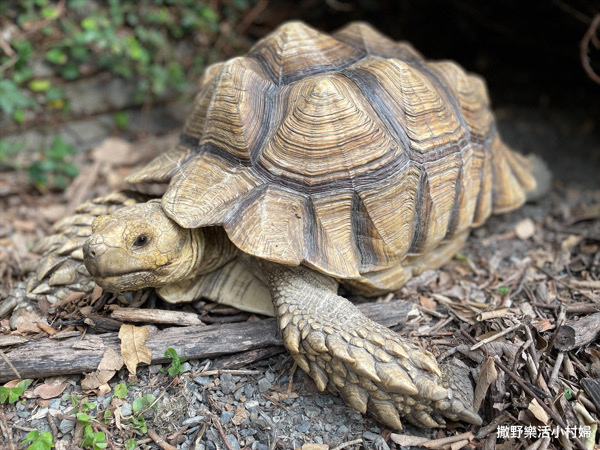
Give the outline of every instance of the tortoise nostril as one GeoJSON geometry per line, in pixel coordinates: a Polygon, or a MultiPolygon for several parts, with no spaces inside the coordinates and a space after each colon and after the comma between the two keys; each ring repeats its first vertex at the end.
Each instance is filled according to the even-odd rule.
{"type": "Polygon", "coordinates": [[[86,257],[95,258],[96,254],[94,247],[88,242],[87,241],[84,245],[83,250],[84,254],[86,257]]]}

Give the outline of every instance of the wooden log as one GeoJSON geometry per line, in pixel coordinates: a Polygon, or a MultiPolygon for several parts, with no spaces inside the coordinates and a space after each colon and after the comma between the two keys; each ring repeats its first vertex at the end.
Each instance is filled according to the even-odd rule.
{"type": "MultiPolygon", "coordinates": [[[[161,330],[155,329],[148,337],[146,343],[152,352],[152,364],[169,362],[164,356],[165,350],[170,347],[175,349],[178,355],[190,359],[208,358],[247,351],[254,349],[282,345],[275,319],[266,319],[261,321],[209,326],[172,327],[161,330]]],[[[88,372],[96,369],[106,349],[110,347],[120,354],[120,341],[116,332],[95,335],[86,335],[83,339],[71,338],[59,341],[51,339],[32,340],[5,350],[5,355],[19,372],[22,378],[34,378],[88,372]]],[[[408,314],[415,306],[409,302],[399,300],[387,303],[367,303],[359,306],[363,313],[387,327],[390,327],[405,323],[408,314]]],[[[0,360],[0,383],[17,377],[6,361],[0,360]]]]}
{"type": "Polygon", "coordinates": [[[555,347],[561,351],[569,351],[583,346],[595,340],[600,333],[600,313],[597,313],[581,318],[577,321],[570,321],[564,324],[559,331],[555,341],[555,347]]]}

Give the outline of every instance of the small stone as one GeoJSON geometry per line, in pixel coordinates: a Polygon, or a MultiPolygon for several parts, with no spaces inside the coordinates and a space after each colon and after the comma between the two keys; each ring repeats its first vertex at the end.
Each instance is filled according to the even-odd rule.
{"type": "Polygon", "coordinates": [[[61,401],[60,399],[52,399],[49,404],[49,408],[52,409],[60,409],[61,401]]]}
{"type": "Polygon", "coordinates": [[[245,388],[241,387],[234,392],[234,399],[239,402],[240,400],[244,395],[244,389],[245,388]]]}
{"type": "Polygon", "coordinates": [[[273,383],[276,377],[274,373],[272,371],[268,370],[265,373],[265,378],[271,383],[273,383]]]}
{"type": "Polygon", "coordinates": [[[272,386],[272,382],[271,382],[270,382],[266,377],[262,378],[258,381],[258,388],[260,393],[266,393],[272,386]]]}
{"type": "Polygon", "coordinates": [[[535,233],[535,223],[529,218],[525,218],[517,223],[514,230],[517,237],[522,240],[526,240],[532,237],[535,233]]]}
{"type": "Polygon", "coordinates": [[[312,425],[311,421],[303,420],[300,424],[295,427],[296,430],[301,433],[307,433],[311,427],[312,425]]]}
{"type": "Polygon", "coordinates": [[[222,392],[226,395],[228,395],[235,391],[236,386],[235,382],[233,380],[233,375],[229,373],[223,373],[220,378],[220,387],[222,392]]]}
{"type": "Polygon", "coordinates": [[[162,368],[162,365],[160,364],[153,364],[155,365],[151,365],[148,367],[149,373],[154,374],[155,374],[159,373],[162,368]]]}
{"type": "Polygon", "coordinates": [[[60,433],[66,434],[70,432],[74,429],[75,425],[75,423],[76,422],[65,419],[63,419],[60,423],[58,428],[62,432],[60,433]]]}
{"type": "Polygon", "coordinates": [[[383,438],[378,434],[373,433],[368,431],[367,431],[362,435],[364,440],[373,442],[374,446],[373,447],[379,450],[390,450],[389,446],[387,444],[383,438]]]}
{"type": "Polygon", "coordinates": [[[212,378],[199,376],[194,378],[194,382],[202,386],[205,386],[211,383],[211,379],[212,378]]]}
{"type": "Polygon", "coordinates": [[[230,434],[228,434],[227,436],[226,434],[226,439],[230,446],[232,450],[240,450],[240,445],[237,439],[234,435],[230,434]]]}
{"type": "Polygon", "coordinates": [[[229,424],[234,416],[234,413],[229,411],[223,411],[221,414],[220,420],[223,425],[225,425],[229,424]]]}
{"type": "Polygon", "coordinates": [[[187,419],[182,422],[182,426],[191,425],[195,425],[205,420],[205,416],[197,415],[199,416],[192,417],[187,419]]]}
{"type": "Polygon", "coordinates": [[[129,403],[124,403],[121,407],[121,416],[124,417],[131,416],[133,411],[132,410],[132,405],[129,403]]]}
{"type": "Polygon", "coordinates": [[[338,435],[342,435],[347,434],[349,430],[348,429],[345,425],[343,425],[338,428],[337,433],[338,435]]]}
{"type": "Polygon", "coordinates": [[[244,405],[247,410],[252,410],[258,408],[259,404],[259,402],[255,400],[249,400],[245,402],[244,405]]]}
{"type": "Polygon", "coordinates": [[[245,395],[247,398],[251,398],[254,394],[255,393],[255,389],[253,385],[249,383],[246,383],[244,386],[244,391],[245,395]]]}
{"type": "Polygon", "coordinates": [[[321,415],[322,413],[322,409],[314,406],[308,405],[305,408],[305,412],[308,417],[311,418],[317,417],[321,415]]]}
{"type": "Polygon", "coordinates": [[[30,417],[31,413],[30,411],[17,411],[16,414],[18,417],[23,418],[25,419],[30,417]]]}
{"type": "Polygon", "coordinates": [[[269,446],[266,445],[258,442],[255,442],[252,447],[253,450],[269,450],[269,446]]]}
{"type": "Polygon", "coordinates": [[[181,364],[181,373],[186,373],[191,371],[192,369],[192,367],[190,363],[188,362],[183,362],[185,363],[181,364]]]}

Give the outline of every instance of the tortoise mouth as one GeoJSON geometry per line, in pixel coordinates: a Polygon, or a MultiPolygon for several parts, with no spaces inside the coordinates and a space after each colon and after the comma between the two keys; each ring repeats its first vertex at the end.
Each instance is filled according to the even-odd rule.
{"type": "Polygon", "coordinates": [[[90,259],[85,259],[85,265],[88,271],[98,285],[109,292],[119,292],[140,289],[146,287],[155,287],[165,285],[157,281],[160,271],[171,264],[170,262],[151,268],[138,268],[120,271],[110,270],[112,268],[100,268],[96,260],[90,259]]]}

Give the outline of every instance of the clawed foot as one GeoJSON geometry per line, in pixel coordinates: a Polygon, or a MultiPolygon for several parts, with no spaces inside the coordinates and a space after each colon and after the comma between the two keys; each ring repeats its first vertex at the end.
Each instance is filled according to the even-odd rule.
{"type": "Polygon", "coordinates": [[[338,295],[327,285],[316,285],[313,274],[308,281],[298,274],[308,273],[303,269],[283,269],[270,278],[269,282],[284,342],[297,364],[312,377],[320,391],[327,389],[341,396],[347,405],[361,413],[369,412],[381,423],[396,429],[402,428],[401,417],[415,425],[428,428],[445,426],[445,418],[480,425],[481,419],[471,406],[472,396],[461,379],[454,376],[451,368],[446,367],[443,374],[431,353],[402,338],[389,329],[367,318],[353,304],[338,295]]]}

